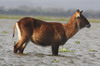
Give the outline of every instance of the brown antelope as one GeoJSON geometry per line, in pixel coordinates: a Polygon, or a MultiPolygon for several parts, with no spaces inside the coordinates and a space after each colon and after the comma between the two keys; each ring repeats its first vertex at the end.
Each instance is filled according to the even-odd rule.
{"type": "MultiPolygon", "coordinates": [[[[72,16],[68,23],[66,24],[64,24],[56,22],[47,22],[40,20],[28,17],[23,18],[15,24],[16,29],[17,28],[19,40],[18,41],[14,46],[14,53],[17,53],[19,50],[19,53],[23,53],[24,50],[28,42],[31,41],[36,44],[38,45],[45,46],[49,46],[51,45],[52,50],[52,54],[54,55],[58,55],[58,50],[60,45],[64,45],[66,41],[76,34],[79,30],[85,27],[90,28],[90,26],[91,26],[89,22],[85,17],[86,16],[82,15],[82,11],[77,10],[72,16]]],[[[14,37],[15,29],[14,27],[13,33],[13,37],[14,37]]]]}

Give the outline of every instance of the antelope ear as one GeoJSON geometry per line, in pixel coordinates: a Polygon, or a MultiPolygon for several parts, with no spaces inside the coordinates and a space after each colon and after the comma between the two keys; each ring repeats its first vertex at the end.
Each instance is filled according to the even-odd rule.
{"type": "Polygon", "coordinates": [[[80,13],[82,13],[84,11],[82,10],[80,13]]]}
{"type": "Polygon", "coordinates": [[[78,10],[77,8],[76,12],[80,12],[79,8],[78,10]]]}

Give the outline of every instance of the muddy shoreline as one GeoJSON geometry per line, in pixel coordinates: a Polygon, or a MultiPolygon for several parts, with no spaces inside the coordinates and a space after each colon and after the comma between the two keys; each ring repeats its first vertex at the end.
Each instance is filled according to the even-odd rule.
{"type": "MultiPolygon", "coordinates": [[[[72,38],[67,42],[66,43],[63,47],[64,48],[66,48],[70,50],[76,50],[73,52],[59,52],[59,56],[52,56],[51,53],[52,55],[51,51],[51,47],[50,46],[46,47],[44,47],[38,46],[30,42],[26,48],[24,54],[14,54],[13,51],[13,46],[15,41],[16,43],[17,39],[17,33],[16,35],[13,39],[12,36],[13,25],[19,20],[9,19],[0,19],[0,28],[1,26],[0,31],[0,66],[100,66],[100,38],[99,34],[100,36],[100,23],[91,23],[92,25],[92,27],[88,29],[89,28],[85,28],[81,30],[72,38]],[[75,41],[79,41],[81,43],[79,44],[75,43],[75,41]]],[[[61,49],[62,47],[62,46],[60,47],[61,49]]]]}

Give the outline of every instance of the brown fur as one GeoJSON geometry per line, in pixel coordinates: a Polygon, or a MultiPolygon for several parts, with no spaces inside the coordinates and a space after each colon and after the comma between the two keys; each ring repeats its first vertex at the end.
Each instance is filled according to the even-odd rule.
{"type": "MultiPolygon", "coordinates": [[[[56,22],[47,22],[40,20],[28,17],[26,17],[22,19],[18,22],[17,23],[19,27],[21,34],[21,38],[14,46],[14,53],[17,53],[19,50],[19,53],[23,53],[24,50],[28,42],[31,41],[36,44],[39,45],[43,46],[47,46],[51,45],[52,47],[52,54],[54,55],[58,55],[58,50],[60,45],[64,45],[67,40],[76,34],[79,30],[80,29],[84,27],[88,27],[89,29],[90,25],[90,24],[87,19],[83,16],[79,10],[77,10],[73,15],[70,20],[67,24],[64,24],[56,22]],[[77,14],[81,15],[79,16],[81,17],[76,17],[77,14]]],[[[14,34],[13,35],[14,37],[14,34]]]]}

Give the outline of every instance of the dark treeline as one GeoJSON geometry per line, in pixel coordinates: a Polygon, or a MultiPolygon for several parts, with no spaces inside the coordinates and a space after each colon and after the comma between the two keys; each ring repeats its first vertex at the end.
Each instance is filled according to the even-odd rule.
{"type": "MultiPolygon", "coordinates": [[[[63,17],[69,17],[74,13],[76,9],[73,9],[65,10],[61,8],[57,9],[51,8],[40,8],[42,7],[33,8],[25,6],[19,6],[21,7],[14,8],[10,9],[12,8],[7,8],[9,9],[2,7],[0,7],[0,14],[9,15],[25,15],[38,16],[50,16],[63,17]]],[[[86,10],[85,12],[84,10],[84,15],[89,18],[100,18],[100,11],[86,10]]]]}

